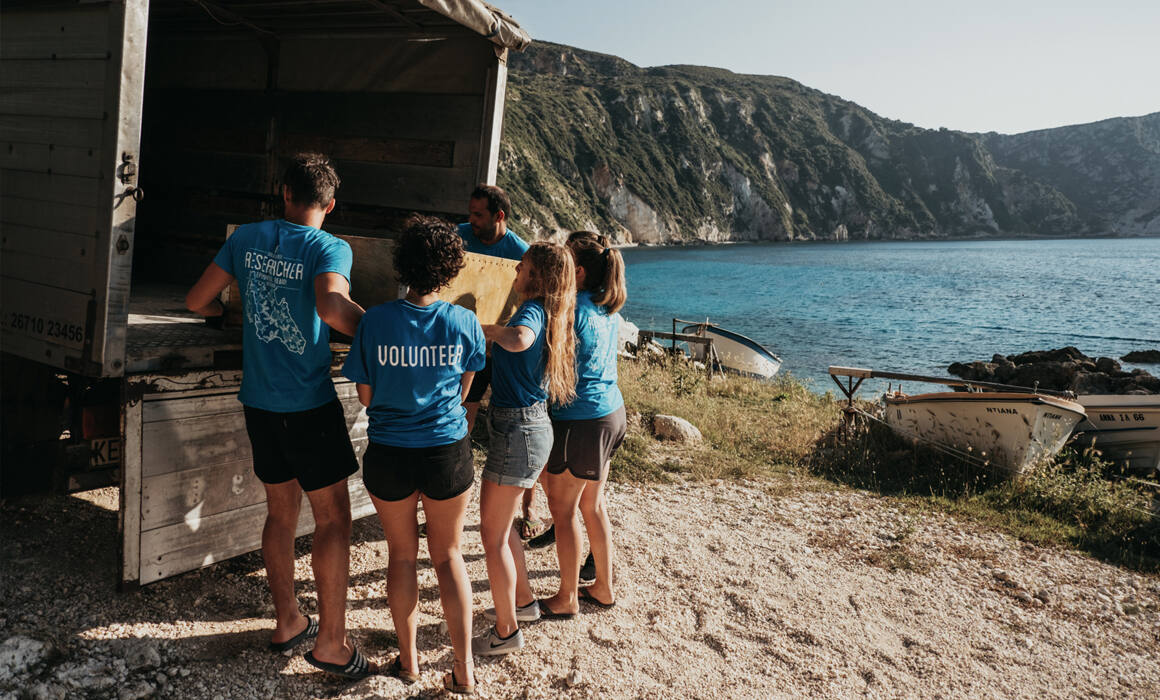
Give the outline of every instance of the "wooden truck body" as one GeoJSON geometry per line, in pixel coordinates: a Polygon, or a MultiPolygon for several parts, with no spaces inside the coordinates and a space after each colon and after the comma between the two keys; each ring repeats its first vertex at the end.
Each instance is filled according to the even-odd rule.
{"type": "MultiPolygon", "coordinates": [[[[121,485],[122,583],[143,584],[257,548],[265,508],[263,491],[250,470],[249,444],[236,395],[240,377],[240,330],[212,330],[184,310],[180,299],[223,243],[229,226],[280,214],[280,175],[288,156],[301,151],[321,151],[332,157],[343,182],[326,229],[357,242],[354,288],[382,291],[388,284],[366,284],[384,258],[357,254],[396,234],[405,215],[416,210],[462,220],[472,186],[495,180],[505,92],[507,50],[524,48],[530,39],[513,20],[480,0],[118,0],[102,1],[8,0],[0,11],[0,224],[3,228],[0,304],[5,449],[0,490],[47,485],[72,490],[113,483],[121,485]]],[[[334,373],[356,447],[365,447],[365,417],[350,385],[334,373]]],[[[371,512],[360,480],[351,480],[356,517],[371,512]]],[[[390,298],[363,290],[364,307],[390,298]]],[[[306,508],[299,534],[313,528],[306,508]]]]}

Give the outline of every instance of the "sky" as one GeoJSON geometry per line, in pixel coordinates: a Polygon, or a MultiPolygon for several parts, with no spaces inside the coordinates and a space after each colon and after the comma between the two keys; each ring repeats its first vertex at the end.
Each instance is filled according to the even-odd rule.
{"type": "Polygon", "coordinates": [[[622,57],[639,66],[691,64],[726,68],[739,73],[785,76],[817,89],[855,102],[882,116],[930,128],[944,127],[961,131],[1015,133],[1160,111],[1160,0],[961,0],[952,3],[945,0],[715,0],[589,0],[581,3],[558,0],[489,0],[515,18],[534,38],[622,57]]]}

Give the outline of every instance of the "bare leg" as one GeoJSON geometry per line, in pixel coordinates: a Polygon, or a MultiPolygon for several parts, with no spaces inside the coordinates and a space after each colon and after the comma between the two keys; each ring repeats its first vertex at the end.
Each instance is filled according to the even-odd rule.
{"type": "Polygon", "coordinates": [[[463,559],[460,544],[466,510],[471,496],[471,489],[451,499],[439,500],[423,497],[424,509],[428,518],[428,549],[439,583],[440,597],[451,640],[454,657],[454,678],[465,684],[474,684],[474,672],[472,652],[470,647],[472,630],[471,607],[472,600],[470,582],[463,559]]]}
{"type": "MultiPolygon", "coordinates": [[[[518,629],[515,613],[517,580],[519,574],[513,552],[518,548],[511,543],[512,538],[519,543],[518,535],[511,526],[523,489],[515,486],[501,486],[485,479],[482,483],[480,502],[480,533],[485,552],[486,566],[496,614],[496,632],[502,637],[508,637],[518,629]]],[[[527,586],[525,569],[523,586],[527,586]]],[[[522,544],[518,545],[521,556],[522,563],[522,544]]]]}
{"type": "Polygon", "coordinates": [[[278,484],[264,484],[267,498],[267,515],[262,534],[262,554],[267,572],[267,578],[275,610],[276,626],[271,642],[285,642],[305,629],[307,621],[300,611],[294,588],[294,547],[295,533],[301,504],[302,492],[296,479],[278,484]]]}
{"type": "Polygon", "coordinates": [[[345,613],[349,574],[349,553],[352,524],[347,480],[343,480],[330,486],[307,492],[315,520],[315,532],[313,537],[312,562],[319,604],[320,631],[312,655],[320,661],[342,664],[348,663],[354,650],[346,636],[345,613]]]}
{"type": "Polygon", "coordinates": [[[417,569],[416,565],[419,543],[416,513],[419,494],[415,493],[400,501],[384,501],[373,496],[371,498],[379,517],[388,545],[387,598],[400,649],[400,662],[404,670],[418,673],[416,638],[418,594],[417,569]]]}
{"type": "Polygon", "coordinates": [[[576,612],[579,606],[577,597],[578,579],[581,562],[581,536],[579,526],[578,506],[586,481],[576,478],[566,470],[559,474],[545,474],[543,482],[556,531],[556,543],[560,574],[560,586],[556,595],[546,600],[548,607],[555,612],[576,612]]]}
{"type": "MultiPolygon", "coordinates": [[[[613,548],[611,524],[606,510],[605,487],[606,481],[603,479],[598,482],[587,482],[579,503],[580,511],[583,517],[596,567],[596,580],[588,589],[589,594],[601,602],[610,603],[616,599],[613,590],[613,548]]],[[[603,472],[607,474],[607,467],[603,472]]]]}

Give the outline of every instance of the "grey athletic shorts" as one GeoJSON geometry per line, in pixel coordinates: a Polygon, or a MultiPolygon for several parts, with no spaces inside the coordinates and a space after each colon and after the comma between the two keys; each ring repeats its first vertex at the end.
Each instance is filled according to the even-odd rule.
{"type": "Polygon", "coordinates": [[[613,454],[623,441],[626,433],[626,414],[623,406],[608,415],[594,419],[553,421],[554,439],[552,450],[545,469],[549,474],[562,474],[566,468],[575,478],[598,481],[607,477],[605,469],[613,454]]]}

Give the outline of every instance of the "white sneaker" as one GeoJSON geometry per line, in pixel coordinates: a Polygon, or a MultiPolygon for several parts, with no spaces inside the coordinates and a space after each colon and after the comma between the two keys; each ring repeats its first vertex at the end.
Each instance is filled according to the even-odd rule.
{"type": "MultiPolygon", "coordinates": [[[[517,606],[515,610],[515,617],[518,622],[533,622],[539,620],[541,615],[537,599],[525,606],[521,607],[517,606]]],[[[496,618],[495,608],[487,608],[484,612],[485,617],[489,620],[495,622],[496,618]]]]}
{"type": "Polygon", "coordinates": [[[506,639],[500,638],[493,627],[486,634],[472,640],[472,650],[474,654],[482,656],[503,655],[516,651],[524,646],[524,640],[521,629],[517,629],[515,633],[506,639]]]}

